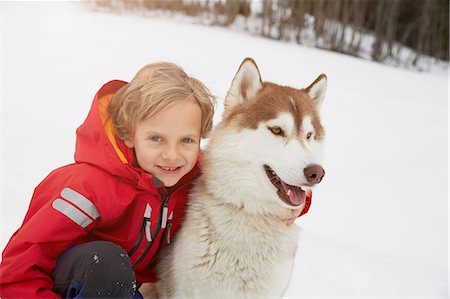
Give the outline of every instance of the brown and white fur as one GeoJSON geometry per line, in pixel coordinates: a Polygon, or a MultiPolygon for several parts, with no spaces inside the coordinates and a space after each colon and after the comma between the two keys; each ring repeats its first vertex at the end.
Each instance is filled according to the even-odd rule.
{"type": "Polygon", "coordinates": [[[204,153],[202,164],[203,175],[195,183],[183,225],[159,266],[162,287],[161,296],[169,298],[278,298],[282,297],[290,281],[292,266],[297,249],[298,229],[297,225],[287,225],[286,220],[297,216],[304,207],[304,192],[322,179],[312,179],[308,177],[306,169],[312,165],[321,170],[322,148],[324,133],[319,114],[326,89],[326,77],[323,73],[307,89],[296,89],[262,81],[258,68],[252,59],[247,58],[242,63],[234,78],[226,98],[224,114],[221,123],[217,125],[204,153]],[[273,174],[296,190],[303,200],[290,203],[285,191],[272,183],[273,174]],[[267,172],[265,166],[270,166],[267,172]]]}

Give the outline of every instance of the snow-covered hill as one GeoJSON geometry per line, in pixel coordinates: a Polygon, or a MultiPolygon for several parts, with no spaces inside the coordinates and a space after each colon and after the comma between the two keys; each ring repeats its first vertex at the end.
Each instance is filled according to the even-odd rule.
{"type": "Polygon", "coordinates": [[[111,79],[130,80],[137,70],[147,63],[166,60],[179,64],[190,74],[202,80],[219,98],[219,111],[214,119],[219,120],[224,97],[234,74],[243,58],[252,56],[258,64],[264,80],[300,87],[306,86],[322,72],[328,75],[329,83],[327,96],[322,109],[327,133],[326,165],[327,176],[315,192],[310,213],[296,221],[303,228],[292,281],[286,297],[431,297],[448,298],[448,70],[420,73],[390,67],[337,54],[287,43],[273,41],[226,29],[190,24],[173,17],[148,18],[90,11],[77,2],[2,2],[1,31],[2,50],[1,73],[1,250],[21,223],[34,188],[52,169],[73,161],[76,128],[83,122],[95,93],[102,84],[111,79]]]}

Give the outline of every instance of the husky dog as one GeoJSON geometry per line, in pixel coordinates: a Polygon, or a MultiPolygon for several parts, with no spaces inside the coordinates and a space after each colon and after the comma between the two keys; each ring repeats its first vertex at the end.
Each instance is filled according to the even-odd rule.
{"type": "Polygon", "coordinates": [[[326,90],[326,77],[323,73],[306,89],[297,89],[262,81],[257,65],[251,58],[246,58],[239,67],[226,97],[224,113],[221,123],[217,125],[205,150],[202,161],[202,175],[196,182],[192,192],[183,225],[159,266],[163,297],[174,298],[231,298],[282,297],[289,283],[298,240],[298,227],[285,222],[298,216],[304,207],[311,187],[321,181],[325,172],[320,164],[323,150],[324,131],[319,114],[326,90]]]}

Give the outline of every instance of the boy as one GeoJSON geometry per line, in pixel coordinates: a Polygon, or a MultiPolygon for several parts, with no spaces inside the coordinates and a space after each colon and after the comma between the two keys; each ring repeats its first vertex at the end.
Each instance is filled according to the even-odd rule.
{"type": "Polygon", "coordinates": [[[104,298],[127,298],[140,297],[136,289],[144,282],[156,282],[153,264],[160,251],[171,239],[179,227],[184,214],[185,203],[190,184],[199,174],[198,161],[201,137],[205,137],[211,131],[214,108],[214,98],[202,83],[190,77],[179,67],[170,63],[149,64],[139,71],[129,84],[122,81],[112,81],[104,85],[96,95],[86,121],[78,128],[74,163],[55,170],[36,188],[22,226],[13,236],[4,250],[0,273],[0,298],[104,298]]]}

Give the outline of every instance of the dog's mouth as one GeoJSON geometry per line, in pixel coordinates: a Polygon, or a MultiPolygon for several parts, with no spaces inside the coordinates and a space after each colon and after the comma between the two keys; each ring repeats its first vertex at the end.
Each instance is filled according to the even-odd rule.
{"type": "Polygon", "coordinates": [[[306,197],[306,193],[301,187],[297,186],[293,186],[288,184],[281,180],[279,176],[275,173],[273,169],[266,165],[264,165],[265,172],[271,182],[277,189],[277,193],[283,202],[293,207],[297,207],[301,205],[305,202],[306,197]]]}

